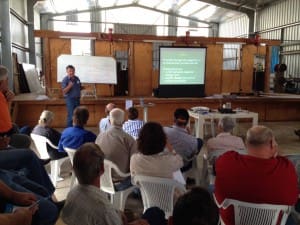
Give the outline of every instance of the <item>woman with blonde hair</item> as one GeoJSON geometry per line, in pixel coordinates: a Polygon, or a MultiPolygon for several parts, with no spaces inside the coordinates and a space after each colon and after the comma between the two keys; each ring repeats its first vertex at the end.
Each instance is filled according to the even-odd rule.
{"type": "MultiPolygon", "coordinates": [[[[41,114],[37,124],[32,131],[33,134],[35,134],[43,136],[47,138],[57,147],[61,136],[60,132],[52,128],[52,123],[54,119],[54,113],[50,111],[46,110],[44,110],[41,114]]],[[[49,146],[47,146],[48,153],[51,159],[57,159],[62,158],[67,156],[67,152],[60,152],[56,149],[54,149],[49,146]]]]}

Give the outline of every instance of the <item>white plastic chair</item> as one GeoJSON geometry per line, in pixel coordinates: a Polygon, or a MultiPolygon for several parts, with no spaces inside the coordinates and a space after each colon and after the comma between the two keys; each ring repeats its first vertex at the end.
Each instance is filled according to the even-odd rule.
{"type": "Polygon", "coordinates": [[[175,190],[183,193],[186,192],[184,185],[172,179],[156,177],[146,176],[141,175],[137,175],[133,177],[133,183],[139,187],[141,192],[144,209],[144,213],[149,207],[158,207],[164,211],[167,218],[172,215],[174,204],[174,196],[175,190]]]}
{"type": "Polygon", "coordinates": [[[184,159],[187,161],[192,162],[192,167],[188,170],[183,172],[183,175],[186,180],[189,176],[190,177],[195,179],[195,183],[196,185],[200,185],[200,181],[201,177],[200,173],[201,171],[199,170],[197,158],[198,156],[198,154],[195,154],[192,158],[188,159],[184,159]]]}
{"type": "MultiPolygon", "coordinates": [[[[300,154],[294,153],[296,154],[291,154],[283,155],[286,157],[292,162],[295,168],[297,174],[298,182],[298,190],[300,190],[300,154]]],[[[295,207],[293,207],[291,213],[293,217],[297,222],[297,224],[300,224],[300,213],[295,210],[295,207]]],[[[300,198],[300,195],[297,197],[300,198]]]]}
{"type": "Polygon", "coordinates": [[[130,177],[130,173],[126,173],[126,174],[120,171],[118,167],[113,162],[106,159],[104,159],[104,173],[100,178],[100,186],[101,190],[105,192],[110,194],[110,200],[114,207],[122,211],[124,210],[126,201],[129,194],[134,190],[135,186],[131,186],[124,190],[118,191],[115,190],[115,188],[112,175],[114,171],[119,177],[126,178],[130,177]]]}
{"type": "Polygon", "coordinates": [[[213,185],[215,180],[215,176],[213,170],[213,166],[216,159],[227,151],[223,150],[214,150],[216,151],[212,151],[208,154],[209,153],[204,153],[203,156],[203,164],[202,179],[203,181],[206,180],[208,184],[209,185],[213,185]]]}
{"type": "MultiPolygon", "coordinates": [[[[277,225],[275,224],[285,225],[287,219],[292,207],[287,205],[263,204],[252,203],[240,201],[232,199],[226,199],[220,204],[215,200],[219,208],[225,209],[232,205],[234,208],[234,213],[235,225],[277,225]],[[278,216],[282,214],[281,218],[278,216]],[[280,220],[278,224],[279,217],[280,220]]],[[[224,225],[224,223],[221,217],[221,224],[224,225]]]]}
{"type": "MultiPolygon", "coordinates": [[[[213,167],[216,159],[220,156],[226,152],[228,152],[228,150],[216,150],[209,152],[209,154],[205,153],[203,155],[203,167],[202,178],[203,180],[207,180],[210,185],[214,184],[215,178],[214,172],[213,171],[213,167]],[[207,179],[204,178],[208,177],[207,178],[207,179]]],[[[236,150],[233,150],[241,154],[245,154],[247,153],[245,149],[240,149],[236,150]]]]}
{"type": "MultiPolygon", "coordinates": [[[[67,148],[69,147],[64,147],[64,149],[67,153],[73,167],[73,160],[76,150],[77,149],[67,148]]],[[[77,181],[74,171],[72,171],[71,181],[70,185],[70,189],[72,189],[77,183],[77,181]]]]}
{"type": "Polygon", "coordinates": [[[287,158],[292,162],[295,168],[298,178],[298,188],[300,191],[300,182],[299,184],[300,180],[300,154],[286,154],[288,155],[283,155],[287,158]]]}
{"type": "MultiPolygon", "coordinates": [[[[41,159],[49,159],[50,157],[47,150],[47,144],[54,149],[58,149],[58,147],[53,144],[49,139],[43,136],[31,133],[30,135],[34,143],[39,154],[41,159]]],[[[60,171],[60,167],[63,162],[68,158],[66,157],[58,159],[51,159],[50,163],[51,169],[50,177],[51,177],[52,182],[54,185],[55,186],[57,185],[57,181],[63,179],[59,177],[60,171]]]]}

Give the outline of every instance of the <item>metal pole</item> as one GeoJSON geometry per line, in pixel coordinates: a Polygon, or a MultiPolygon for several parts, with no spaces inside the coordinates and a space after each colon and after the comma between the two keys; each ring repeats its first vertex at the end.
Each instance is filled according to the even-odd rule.
{"type": "Polygon", "coordinates": [[[29,63],[35,65],[36,65],[35,48],[34,28],[34,10],[33,12],[34,1],[32,0],[27,0],[27,5],[28,23],[28,34],[29,50],[29,63]]]}
{"type": "Polygon", "coordinates": [[[1,44],[2,50],[2,65],[4,65],[9,71],[9,87],[12,91],[13,89],[13,73],[12,52],[11,32],[10,11],[10,0],[1,0],[0,3],[0,14],[2,19],[1,20],[1,29],[2,27],[1,36],[2,40],[1,44]]]}

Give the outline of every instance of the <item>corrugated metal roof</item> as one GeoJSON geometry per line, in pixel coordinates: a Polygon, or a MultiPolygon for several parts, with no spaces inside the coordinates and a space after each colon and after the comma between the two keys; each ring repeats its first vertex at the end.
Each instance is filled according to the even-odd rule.
{"type": "MultiPolygon", "coordinates": [[[[137,7],[167,14],[172,13],[176,16],[193,20],[196,20],[208,23],[218,23],[240,15],[248,10],[253,11],[258,8],[264,7],[266,5],[275,2],[271,0],[212,0],[197,1],[199,0],[113,0],[45,0],[43,1],[37,1],[35,8],[42,14],[60,15],[69,12],[93,11],[107,9],[105,10],[130,7],[137,7]]],[[[132,17],[134,15],[127,15],[132,17]]]]}
{"type": "MultiPolygon", "coordinates": [[[[43,15],[48,15],[50,20],[62,21],[65,20],[70,22],[70,16],[82,13],[86,13],[97,14],[99,19],[89,19],[90,23],[97,24],[101,23],[109,26],[109,24],[130,24],[155,26],[163,28],[170,26],[177,29],[177,34],[181,35],[187,31],[193,31],[193,35],[207,36],[201,33],[201,29],[206,29],[209,27],[211,31],[220,24],[231,19],[243,16],[248,15],[253,19],[254,12],[282,0],[193,0],[45,0],[41,1],[37,1],[35,5],[35,10],[37,10],[43,15]],[[63,18],[58,16],[63,16],[63,18]]],[[[89,22],[85,20],[82,21],[76,20],[79,22],[89,22]]],[[[95,18],[94,15],[89,18],[95,18]]]]}

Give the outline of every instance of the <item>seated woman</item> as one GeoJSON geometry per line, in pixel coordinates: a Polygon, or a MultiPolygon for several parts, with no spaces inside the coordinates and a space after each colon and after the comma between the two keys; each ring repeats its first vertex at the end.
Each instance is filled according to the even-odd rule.
{"type": "Polygon", "coordinates": [[[183,161],[181,156],[179,155],[169,147],[168,150],[164,150],[167,144],[167,139],[162,127],[159,123],[151,122],[147,122],[140,131],[139,136],[137,141],[138,145],[138,149],[139,153],[133,154],[130,161],[130,168],[131,176],[138,175],[143,175],[156,177],[169,178],[173,179],[173,173],[179,170],[183,165],[183,161]]]}
{"type": "MultiPolygon", "coordinates": [[[[54,117],[54,113],[50,111],[46,110],[44,110],[41,114],[38,122],[38,126],[37,124],[32,131],[33,134],[35,134],[43,136],[47,138],[57,147],[61,136],[61,133],[51,127],[54,117]]],[[[67,157],[67,153],[65,152],[60,152],[56,149],[54,149],[49,146],[48,147],[48,153],[51,159],[57,159],[65,157],[67,157]]]]}

